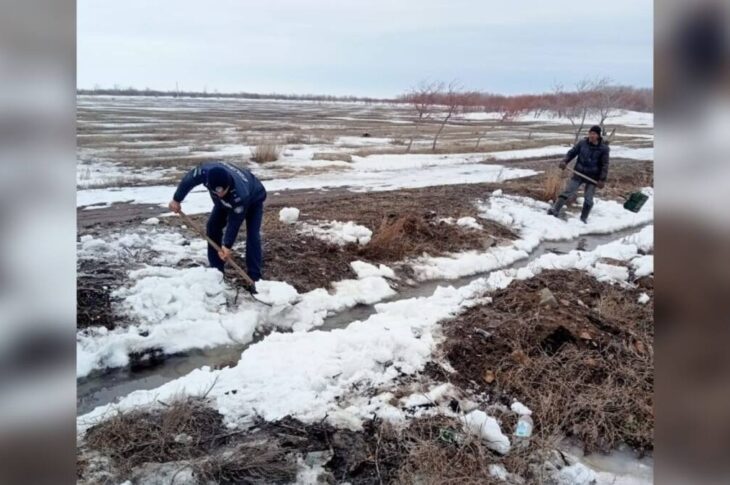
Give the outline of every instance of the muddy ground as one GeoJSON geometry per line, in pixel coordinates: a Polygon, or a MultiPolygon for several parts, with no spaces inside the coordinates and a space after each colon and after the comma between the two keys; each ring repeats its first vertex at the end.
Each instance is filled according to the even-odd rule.
{"type": "MultiPolygon", "coordinates": [[[[327,288],[332,282],[355,277],[348,263],[355,260],[389,264],[426,253],[434,256],[450,252],[482,249],[514,239],[516,235],[505,227],[490,221],[478,220],[485,228],[481,232],[439,222],[441,218],[475,217],[477,212],[474,202],[485,198],[499,187],[506,193],[541,198],[546,175],[541,175],[509,181],[499,184],[471,184],[433,187],[386,192],[354,193],[343,189],[328,191],[293,191],[270,194],[266,202],[263,232],[265,260],[265,278],[290,282],[300,293],[322,287],[327,288]],[[296,227],[281,223],[278,218],[279,209],[290,206],[300,208],[302,221],[351,220],[373,230],[373,241],[367,246],[348,245],[340,247],[297,232],[296,227]]],[[[115,318],[110,312],[110,292],[125,283],[125,269],[116,267],[114,262],[80,261],[77,296],[79,315],[78,329],[93,325],[113,327],[115,318]]],[[[153,215],[164,213],[165,209],[149,205],[116,204],[107,209],[77,210],[80,235],[89,234],[102,235],[108,231],[133,227],[153,215]]],[[[611,194],[622,194],[653,183],[653,165],[649,162],[613,162],[611,182],[605,190],[611,194]]],[[[538,162],[514,162],[515,165],[544,170],[548,160],[538,162]]],[[[198,237],[194,233],[180,228],[177,218],[163,218],[162,223],[184,231],[191,237],[198,237]]],[[[207,215],[196,215],[195,220],[204,225],[207,215]]],[[[245,229],[239,233],[239,242],[245,239],[245,229]]]]}
{"type": "MultiPolygon", "coordinates": [[[[474,249],[482,249],[515,238],[514,234],[507,228],[489,221],[480,221],[485,230],[479,231],[439,222],[439,218],[476,216],[477,212],[474,202],[487,194],[492,185],[479,184],[454,187],[446,186],[388,192],[366,193],[339,192],[312,195],[306,194],[297,199],[288,193],[282,196],[270,195],[265,207],[263,234],[265,261],[264,278],[286,281],[302,292],[322,287],[327,288],[332,282],[356,277],[349,265],[350,261],[361,260],[386,264],[427,253],[431,255],[474,249]],[[373,230],[373,241],[366,246],[348,245],[341,247],[298,232],[296,227],[280,222],[278,216],[280,208],[294,206],[301,210],[300,221],[352,220],[373,230]],[[401,233],[387,234],[387,238],[380,237],[399,221],[405,223],[401,233]]],[[[122,205],[118,210],[130,216],[132,220],[117,219],[116,223],[101,223],[94,211],[79,211],[79,223],[83,226],[91,218],[91,223],[82,229],[83,233],[101,234],[113,228],[117,230],[132,226],[150,215],[146,208],[137,209],[122,205]]],[[[191,237],[199,237],[189,230],[180,228],[181,222],[175,218],[163,218],[161,223],[184,231],[191,237]]],[[[89,286],[85,272],[79,272],[79,283],[81,287],[89,286]]],[[[207,214],[192,216],[202,227],[207,219],[207,214]]],[[[239,234],[238,252],[242,255],[240,243],[246,239],[243,228],[239,234]]],[[[83,310],[85,300],[80,295],[79,303],[83,310]]]]}
{"type": "Polygon", "coordinates": [[[573,438],[588,451],[609,451],[624,442],[640,453],[652,450],[654,422],[653,399],[654,375],[653,348],[654,328],[652,303],[642,305],[636,301],[643,291],[653,296],[653,289],[643,279],[635,290],[599,282],[587,274],[575,271],[547,271],[532,279],[514,282],[507,288],[494,293],[492,303],[474,307],[444,325],[446,340],[441,349],[446,359],[456,371],[449,379],[463,388],[487,393],[495,400],[517,399],[532,409],[537,433],[544,435],[559,433],[573,438]],[[555,296],[555,303],[541,305],[541,291],[546,288],[555,296]]]}

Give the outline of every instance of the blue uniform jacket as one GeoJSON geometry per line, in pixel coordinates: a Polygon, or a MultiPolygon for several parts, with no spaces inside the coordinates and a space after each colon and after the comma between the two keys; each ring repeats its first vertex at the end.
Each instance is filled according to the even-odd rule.
{"type": "Polygon", "coordinates": [[[226,229],[223,240],[223,245],[229,248],[233,246],[241,225],[245,218],[248,207],[252,205],[263,201],[266,197],[266,192],[260,181],[248,170],[240,168],[225,162],[213,162],[202,164],[188,172],[183,178],[178,186],[173,198],[176,202],[182,202],[189,192],[196,186],[202,184],[207,188],[215,207],[226,210],[228,217],[226,229]],[[225,197],[218,197],[211,187],[207,187],[207,172],[214,167],[223,167],[232,178],[233,183],[225,197]]]}

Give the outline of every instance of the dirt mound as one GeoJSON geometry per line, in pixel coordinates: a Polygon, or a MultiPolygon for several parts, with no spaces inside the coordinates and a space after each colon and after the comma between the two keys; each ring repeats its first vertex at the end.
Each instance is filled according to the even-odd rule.
{"type": "Polygon", "coordinates": [[[485,247],[489,244],[482,231],[466,230],[456,225],[439,222],[435,217],[435,213],[427,213],[423,215],[409,213],[402,215],[391,214],[384,218],[371,240],[360,252],[365,257],[380,261],[397,261],[409,256],[419,255],[425,252],[432,254],[439,254],[450,251],[457,251],[467,248],[485,247]]]}
{"type": "Polygon", "coordinates": [[[650,289],[628,290],[602,283],[581,272],[549,271],[529,280],[513,282],[509,287],[493,294],[493,303],[473,308],[445,325],[446,340],[443,349],[449,362],[458,372],[452,379],[467,387],[509,400],[516,397],[533,410],[537,429],[545,435],[558,431],[581,440],[587,451],[607,451],[624,442],[641,452],[653,449],[654,414],[653,409],[653,307],[636,303],[639,294],[650,289]],[[541,291],[547,287],[555,298],[553,305],[541,303],[541,291]]]}

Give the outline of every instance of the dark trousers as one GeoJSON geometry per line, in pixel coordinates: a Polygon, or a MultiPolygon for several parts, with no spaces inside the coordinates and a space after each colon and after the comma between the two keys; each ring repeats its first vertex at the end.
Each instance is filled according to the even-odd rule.
{"type": "MultiPolygon", "coordinates": [[[[250,278],[255,281],[261,279],[263,267],[263,255],[260,231],[263,218],[263,201],[247,207],[245,219],[246,227],[246,241],[245,256],[247,272],[250,278]]],[[[221,206],[215,205],[207,222],[207,235],[220,246],[228,217],[229,210],[221,206]]],[[[218,255],[217,251],[209,243],[208,248],[209,265],[223,272],[225,263],[218,255]]]]}
{"type": "Polygon", "coordinates": [[[577,192],[582,184],[585,184],[584,195],[584,202],[583,206],[584,210],[590,211],[593,205],[593,199],[596,189],[596,185],[585,180],[577,176],[573,176],[568,182],[564,191],[564,192],[559,195],[558,201],[556,201],[556,206],[561,207],[565,202],[567,200],[576,195],[577,192]]]}

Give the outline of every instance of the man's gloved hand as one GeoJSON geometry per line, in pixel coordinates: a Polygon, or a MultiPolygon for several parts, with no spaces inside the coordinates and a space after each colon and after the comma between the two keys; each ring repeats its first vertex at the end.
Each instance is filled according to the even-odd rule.
{"type": "Polygon", "coordinates": [[[567,167],[567,163],[565,161],[561,161],[559,164],[559,168],[562,170],[563,170],[567,167]]]}
{"type": "Polygon", "coordinates": [[[257,289],[256,291],[255,283],[253,284],[248,284],[244,285],[244,289],[252,295],[254,295],[258,293],[257,289]]]}
{"type": "Polygon", "coordinates": [[[598,181],[597,186],[597,187],[603,189],[605,185],[605,181],[598,181]]]}

